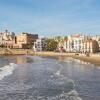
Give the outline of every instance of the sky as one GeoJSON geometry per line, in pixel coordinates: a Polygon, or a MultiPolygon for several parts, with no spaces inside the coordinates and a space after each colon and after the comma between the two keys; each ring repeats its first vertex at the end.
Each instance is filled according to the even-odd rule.
{"type": "Polygon", "coordinates": [[[64,35],[77,33],[87,34],[91,34],[95,35],[100,34],[100,0],[0,0],[0,31],[5,31],[3,30],[7,29],[10,31],[17,32],[15,33],[26,32],[37,33],[37,34],[46,36],[48,35],[52,36],[53,35],[64,35]]]}

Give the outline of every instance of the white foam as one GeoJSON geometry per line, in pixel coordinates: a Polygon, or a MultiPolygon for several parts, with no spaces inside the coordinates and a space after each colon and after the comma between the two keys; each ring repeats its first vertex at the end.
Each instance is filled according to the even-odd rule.
{"type": "Polygon", "coordinates": [[[58,70],[55,74],[59,76],[61,75],[60,72],[60,70],[58,70]]]}
{"type": "Polygon", "coordinates": [[[80,64],[86,65],[90,65],[92,63],[86,62],[78,59],[74,59],[72,60],[80,64]]]}
{"type": "Polygon", "coordinates": [[[5,77],[12,74],[14,69],[15,69],[16,65],[17,64],[11,63],[10,64],[5,66],[1,68],[0,69],[0,80],[1,80],[5,77]]]}
{"type": "Polygon", "coordinates": [[[78,92],[75,90],[73,90],[68,93],[67,94],[70,98],[74,98],[71,100],[82,100],[79,96],[78,92]]]}
{"type": "MultiPolygon", "coordinates": [[[[67,93],[64,93],[64,92],[61,94],[54,97],[51,97],[46,100],[82,100],[79,96],[78,92],[75,90],[73,90],[67,93]]],[[[55,75],[62,79],[62,80],[65,79],[67,80],[66,83],[67,81],[66,85],[68,83],[70,83],[68,84],[73,83],[73,88],[75,86],[74,81],[72,79],[68,79],[68,78],[61,74],[61,69],[59,70],[55,73],[53,74],[55,75]]],[[[58,82],[57,81],[57,83],[58,83],[58,82]]],[[[60,83],[60,82],[59,81],[59,83],[60,83]]],[[[63,82],[62,81],[62,83],[63,83],[63,82]]]]}
{"type": "Polygon", "coordinates": [[[79,96],[77,92],[78,91],[73,90],[67,93],[63,93],[52,97],[48,97],[45,99],[45,97],[39,96],[38,95],[37,100],[78,100],[82,100],[79,96]]]}

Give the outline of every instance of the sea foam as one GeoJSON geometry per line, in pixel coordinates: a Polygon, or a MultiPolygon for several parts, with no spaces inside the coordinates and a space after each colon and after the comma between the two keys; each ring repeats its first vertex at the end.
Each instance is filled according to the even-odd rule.
{"type": "Polygon", "coordinates": [[[1,68],[0,69],[0,80],[1,80],[5,77],[12,74],[14,69],[15,69],[16,65],[17,64],[11,63],[10,64],[5,66],[1,68]]]}

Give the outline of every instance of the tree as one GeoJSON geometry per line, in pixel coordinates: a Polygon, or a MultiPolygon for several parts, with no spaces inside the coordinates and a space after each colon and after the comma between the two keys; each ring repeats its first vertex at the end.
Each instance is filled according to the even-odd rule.
{"type": "Polygon", "coordinates": [[[0,44],[0,48],[1,46],[2,48],[6,46],[4,44],[0,44]]]}
{"type": "Polygon", "coordinates": [[[27,48],[30,49],[32,49],[34,45],[34,43],[29,43],[28,45],[27,43],[27,48]]]}
{"type": "Polygon", "coordinates": [[[57,41],[56,41],[53,39],[49,39],[47,40],[46,40],[44,48],[46,51],[55,51],[57,49],[57,45],[58,45],[57,41]]]}
{"type": "Polygon", "coordinates": [[[64,40],[67,41],[68,39],[67,35],[66,37],[65,35],[64,40]]]}

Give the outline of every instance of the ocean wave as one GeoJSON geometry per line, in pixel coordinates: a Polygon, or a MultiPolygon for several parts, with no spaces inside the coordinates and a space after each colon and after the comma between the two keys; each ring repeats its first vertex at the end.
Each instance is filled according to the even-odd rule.
{"type": "Polygon", "coordinates": [[[86,65],[90,65],[92,63],[87,62],[77,59],[73,59],[73,61],[78,63],[81,64],[86,65]]]}
{"type": "Polygon", "coordinates": [[[10,64],[5,66],[1,68],[0,69],[0,80],[1,80],[5,77],[12,74],[14,69],[15,69],[16,65],[17,64],[11,63],[10,64]]]}
{"type": "MultiPolygon", "coordinates": [[[[79,95],[76,90],[73,90],[67,93],[63,93],[54,97],[47,97],[47,100],[82,100],[79,96],[79,95]]],[[[43,98],[42,97],[42,99],[43,99],[43,98]]],[[[39,100],[39,99],[38,98],[38,100],[39,100]]]]}
{"type": "Polygon", "coordinates": [[[15,88],[17,87],[15,86],[19,84],[14,84],[13,87],[10,83],[9,86],[10,90],[8,92],[8,89],[6,85],[7,91],[0,95],[0,98],[4,100],[9,100],[7,99],[12,100],[82,100],[79,96],[78,92],[74,89],[74,84],[73,80],[69,79],[69,78],[64,76],[64,74],[63,76],[59,70],[51,76],[54,76],[48,79],[49,80],[45,79],[47,80],[46,82],[44,77],[44,79],[40,79],[39,84],[37,83],[39,82],[34,83],[34,82],[31,84],[25,84],[21,85],[25,87],[20,89],[22,90],[18,89],[20,88],[15,88]],[[12,87],[16,89],[14,89],[12,91],[12,87]],[[16,90],[17,89],[19,90],[16,90]]]}
{"type": "MultiPolygon", "coordinates": [[[[22,81],[14,80],[14,84],[13,82],[9,82],[9,84],[4,84],[6,85],[1,86],[0,99],[5,100],[82,100],[79,96],[78,92],[74,89],[75,85],[73,80],[65,76],[64,75],[62,72],[62,67],[59,63],[59,69],[53,68],[54,69],[53,71],[51,66],[48,68],[47,66],[45,70],[43,68],[45,67],[40,68],[40,69],[36,67],[38,69],[34,69],[34,73],[32,74],[31,79],[30,79],[26,81],[24,83],[22,79],[22,81]],[[20,85],[19,83],[20,81],[20,85]],[[4,94],[3,92],[4,90],[4,94]]],[[[16,67],[16,64],[10,63],[12,64],[7,65],[0,69],[1,70],[0,75],[0,80],[9,75],[11,75],[16,67]]]]}

